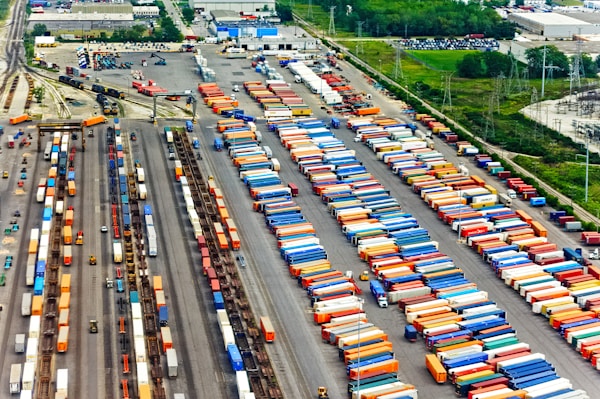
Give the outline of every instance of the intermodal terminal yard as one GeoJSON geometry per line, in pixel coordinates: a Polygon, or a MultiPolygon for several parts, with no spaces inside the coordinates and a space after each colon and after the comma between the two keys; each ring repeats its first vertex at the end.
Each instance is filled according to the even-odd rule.
{"type": "MultiPolygon", "coordinates": [[[[257,398],[316,398],[318,386],[326,386],[332,399],[346,398],[348,379],[336,347],[323,342],[320,329],[314,322],[310,299],[291,276],[262,214],[252,210],[253,202],[226,150],[216,152],[217,124],[222,118],[205,105],[195,87],[201,82],[190,54],[168,53],[168,66],[149,65],[145,75],[173,91],[192,90],[198,100],[197,122],[190,133],[185,132],[186,118],[160,119],[153,125],[145,115],[132,115],[88,128],[72,123],[73,128],[60,130],[59,141],[66,135],[68,143],[67,171],[74,172],[76,194],[69,195],[66,172],[61,180],[59,169],[52,216],[53,223],[66,223],[66,209],[73,207],[73,235],[83,231],[83,245],[72,244],[72,266],[64,266],[64,232],[61,225],[49,229],[48,257],[38,353],[14,353],[15,335],[31,335],[31,316],[22,316],[21,297],[35,291],[26,283],[31,229],[44,230],[45,197],[38,201],[38,182],[47,177],[52,163],[44,159],[44,149],[59,128],[58,121],[42,121],[49,125],[40,130],[33,121],[14,126],[3,120],[1,169],[9,172],[0,182],[2,244],[0,254],[13,256],[12,266],[3,270],[6,281],[0,289],[0,343],[1,397],[8,397],[11,364],[33,361],[36,365],[34,397],[60,397],[57,369],[68,369],[68,398],[125,398],[125,383],[130,397],[147,397],[145,386],[151,387],[155,399],[184,392],[186,398],[237,398],[239,385],[224,343],[219,316],[215,311],[215,287],[208,284],[203,258],[208,258],[217,272],[231,324],[242,328],[247,349],[241,368],[258,377],[249,383],[257,398]],[[214,187],[219,189],[229,215],[235,223],[241,244],[239,251],[220,251],[213,223],[222,221],[215,205],[214,187]],[[57,327],[61,309],[57,308],[54,317],[45,314],[66,292],[70,292],[68,350],[57,354],[58,339],[47,334],[46,326],[57,327]],[[179,175],[189,179],[198,223],[207,239],[204,256],[192,224],[179,175]],[[31,146],[8,148],[6,137],[15,135],[20,127],[30,138],[31,146]],[[268,315],[275,331],[274,342],[265,344],[258,319],[268,315]],[[64,274],[71,274],[70,286],[52,294],[48,285],[53,272],[56,285],[64,274]],[[161,296],[155,293],[163,290],[168,312],[168,323],[162,327],[156,309],[161,296]],[[171,345],[177,355],[175,378],[164,350],[171,345]],[[147,215],[152,217],[157,255],[152,256],[147,215]],[[138,356],[136,325],[143,325],[143,357],[138,356]],[[168,130],[173,130],[173,157],[167,144],[168,130]],[[56,204],[63,195],[64,213],[57,216],[56,204]],[[91,333],[90,321],[97,320],[98,333],[91,333]],[[143,184],[147,199],[136,200],[143,184]],[[199,149],[194,149],[189,138],[198,137],[199,149]],[[161,276],[162,290],[158,289],[155,276],[161,276]],[[167,342],[165,328],[170,328],[171,342],[167,342]],[[141,363],[149,372],[137,370],[141,363]],[[97,265],[89,264],[93,254],[97,265]]],[[[598,372],[548,324],[548,318],[532,313],[531,306],[494,274],[488,265],[446,224],[362,142],[354,142],[354,133],[345,127],[347,117],[328,113],[318,98],[284,68],[275,68],[312,110],[312,117],[331,123],[332,117],[341,118],[341,128],[332,130],[401,205],[403,212],[410,213],[472,282],[504,311],[520,342],[528,343],[532,353],[541,352],[556,369],[556,373],[593,397],[600,387],[598,372]]],[[[421,337],[411,344],[404,337],[406,317],[396,304],[381,309],[371,293],[368,282],[357,279],[367,267],[319,196],[312,194],[311,184],[300,172],[276,134],[268,129],[262,108],[241,88],[246,81],[265,81],[265,76],[255,72],[249,59],[225,59],[218,46],[200,46],[211,68],[217,71],[216,84],[229,94],[237,84],[241,89],[236,98],[245,115],[257,116],[256,129],[262,132],[262,146],[268,146],[280,164],[279,176],[284,183],[293,183],[299,188],[294,200],[314,228],[334,270],[353,272],[368,320],[386,333],[399,364],[398,380],[415,386],[421,398],[454,397],[454,388],[449,382],[437,385],[425,366],[426,348],[421,337]]],[[[402,111],[402,102],[386,97],[345,61],[339,61],[344,75],[356,90],[370,94],[383,115],[413,122],[402,111]]],[[[568,233],[547,219],[548,208],[531,208],[528,202],[515,199],[511,208],[524,210],[547,229],[548,240],[562,247],[580,248],[579,233],[568,233]]],[[[434,135],[435,149],[455,165],[464,164],[472,174],[480,177],[499,192],[506,192],[506,185],[476,166],[472,158],[456,156],[456,149],[434,135]]],[[[98,74],[107,85],[123,85],[128,77],[113,70],[98,74]]],[[[130,97],[138,103],[150,103],[152,98],[134,95],[130,97]]],[[[137,53],[131,57],[137,65],[150,54],[137,53]]],[[[278,64],[274,57],[267,57],[271,65],[278,64]]],[[[416,121],[420,132],[427,129],[416,121]]]]}

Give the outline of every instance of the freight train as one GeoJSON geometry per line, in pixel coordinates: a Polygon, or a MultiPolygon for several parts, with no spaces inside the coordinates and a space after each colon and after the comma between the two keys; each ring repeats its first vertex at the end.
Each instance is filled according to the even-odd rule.
{"type": "Polygon", "coordinates": [[[117,104],[115,103],[110,103],[105,95],[103,94],[98,93],[96,97],[96,101],[102,106],[104,115],[118,115],[119,110],[117,104]]]}
{"type": "Polygon", "coordinates": [[[84,90],[84,84],[82,81],[78,80],[75,79],[65,75],[61,75],[60,77],[59,75],[59,81],[63,83],[67,84],[78,89],[84,90]]]}
{"type": "Polygon", "coordinates": [[[123,91],[119,91],[116,89],[105,87],[101,85],[97,84],[93,84],[91,90],[94,92],[104,94],[113,97],[121,99],[125,99],[125,94],[123,91]]]}

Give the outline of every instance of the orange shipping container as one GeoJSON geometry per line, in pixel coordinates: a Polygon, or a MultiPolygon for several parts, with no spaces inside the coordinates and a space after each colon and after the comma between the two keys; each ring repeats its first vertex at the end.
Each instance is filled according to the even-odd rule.
{"type": "Polygon", "coordinates": [[[232,249],[235,250],[239,250],[241,245],[238,233],[235,231],[230,231],[230,236],[232,244],[232,249]]]}
{"type": "Polygon", "coordinates": [[[426,366],[430,373],[433,377],[436,382],[442,384],[446,382],[447,377],[447,373],[445,369],[440,361],[435,354],[428,354],[425,356],[426,366]]]}
{"type": "Polygon", "coordinates": [[[62,309],[61,311],[60,309],[58,323],[59,327],[62,326],[68,326],[69,324],[69,309],[62,309]]]}
{"type": "Polygon", "coordinates": [[[216,292],[220,291],[220,284],[218,280],[219,279],[213,279],[211,280],[210,281],[211,290],[212,292],[216,292]]]}
{"type": "Polygon", "coordinates": [[[68,348],[68,344],[69,326],[61,326],[59,329],[57,344],[57,352],[62,353],[67,352],[68,348]]]}
{"type": "Polygon", "coordinates": [[[31,119],[30,115],[24,114],[16,117],[9,118],[9,124],[11,125],[15,125],[26,121],[30,121],[31,119]]]}
{"type": "Polygon", "coordinates": [[[33,296],[31,304],[31,315],[42,315],[43,305],[43,297],[41,296],[35,295],[37,296],[33,296]]]}
{"type": "Polygon", "coordinates": [[[352,380],[363,379],[383,374],[389,373],[393,373],[398,372],[399,368],[399,361],[395,359],[385,361],[376,363],[368,365],[358,368],[354,368],[350,370],[349,378],[352,380]]]}
{"type": "Polygon", "coordinates": [[[66,309],[68,309],[70,305],[70,293],[68,292],[64,292],[66,293],[61,293],[59,303],[59,310],[66,309]]]}
{"type": "Polygon", "coordinates": [[[75,196],[76,194],[76,190],[75,181],[71,180],[69,180],[68,183],[68,192],[69,196],[75,196]]]}
{"type": "Polygon", "coordinates": [[[172,338],[170,328],[168,327],[161,327],[162,348],[165,354],[167,349],[171,349],[173,346],[172,338]]]}
{"type": "Polygon", "coordinates": [[[61,279],[61,293],[65,293],[70,292],[71,276],[71,274],[62,274],[61,279]]]}
{"type": "Polygon", "coordinates": [[[269,343],[273,342],[275,339],[275,332],[271,322],[269,318],[265,316],[261,317],[260,318],[260,325],[265,341],[269,343]]]}
{"type": "Polygon", "coordinates": [[[224,233],[218,233],[217,236],[219,243],[220,250],[221,249],[228,249],[229,247],[226,237],[224,233]]]}
{"type": "Polygon", "coordinates": [[[153,276],[153,288],[156,295],[156,291],[161,290],[163,290],[162,277],[160,276],[153,276]]]}
{"type": "Polygon", "coordinates": [[[72,230],[70,225],[67,225],[63,227],[63,241],[65,245],[69,245],[72,244],[72,230]]]}
{"type": "Polygon", "coordinates": [[[31,240],[29,243],[29,247],[28,252],[29,254],[33,254],[37,253],[38,247],[38,241],[36,240],[31,240]]]}
{"type": "Polygon", "coordinates": [[[533,230],[538,237],[547,237],[548,232],[546,228],[539,222],[535,221],[531,221],[531,226],[533,230]]]}

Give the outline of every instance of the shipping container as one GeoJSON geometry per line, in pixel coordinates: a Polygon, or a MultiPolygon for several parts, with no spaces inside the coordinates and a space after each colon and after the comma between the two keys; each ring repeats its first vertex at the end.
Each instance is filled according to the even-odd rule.
{"type": "Polygon", "coordinates": [[[271,322],[269,318],[265,316],[261,316],[263,317],[260,317],[260,322],[261,330],[263,334],[265,341],[270,343],[274,341],[275,339],[275,332],[271,322]]]}

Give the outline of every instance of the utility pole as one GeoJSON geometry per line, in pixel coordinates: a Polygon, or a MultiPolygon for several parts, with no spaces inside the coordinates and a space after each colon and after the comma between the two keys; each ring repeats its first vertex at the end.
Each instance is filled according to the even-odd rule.
{"type": "Polygon", "coordinates": [[[312,0],[309,0],[308,5],[307,16],[307,20],[312,20],[313,18],[312,4],[312,0]]]}
{"type": "Polygon", "coordinates": [[[396,55],[394,70],[394,80],[398,80],[398,78],[403,79],[404,77],[402,69],[400,44],[395,45],[396,55]]]}

